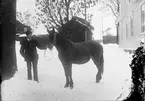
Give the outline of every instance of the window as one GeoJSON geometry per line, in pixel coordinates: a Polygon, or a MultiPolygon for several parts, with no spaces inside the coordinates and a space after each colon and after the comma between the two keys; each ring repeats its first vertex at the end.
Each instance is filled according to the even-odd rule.
{"type": "Polygon", "coordinates": [[[128,38],[128,29],[129,31],[128,26],[128,22],[126,25],[126,38],[128,38]]]}
{"type": "Polygon", "coordinates": [[[145,32],[145,2],[141,7],[141,32],[145,32]]]}
{"type": "Polygon", "coordinates": [[[122,24],[124,23],[120,22],[120,28],[119,33],[120,31],[119,35],[120,33],[120,40],[123,40],[123,25],[122,24]]]}
{"type": "Polygon", "coordinates": [[[134,27],[133,29],[134,24],[133,26],[134,22],[133,24],[134,21],[134,18],[132,17],[130,17],[130,34],[132,37],[134,33],[133,32],[134,27]]]}

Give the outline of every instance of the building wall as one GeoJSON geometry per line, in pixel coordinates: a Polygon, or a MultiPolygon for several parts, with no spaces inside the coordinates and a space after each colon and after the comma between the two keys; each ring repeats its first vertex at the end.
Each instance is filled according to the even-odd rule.
{"type": "Polygon", "coordinates": [[[137,0],[135,1],[137,2],[132,2],[130,1],[134,1],[136,0],[120,0],[120,14],[117,20],[118,23],[119,21],[119,45],[121,48],[130,49],[135,49],[140,45],[141,33],[141,6],[144,2],[145,4],[145,0],[137,0]]]}

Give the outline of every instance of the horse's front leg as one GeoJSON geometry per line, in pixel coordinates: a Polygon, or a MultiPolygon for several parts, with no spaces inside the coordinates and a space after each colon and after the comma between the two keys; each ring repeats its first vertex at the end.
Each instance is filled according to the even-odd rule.
{"type": "Polygon", "coordinates": [[[70,88],[73,88],[73,84],[72,75],[72,65],[68,63],[62,63],[64,68],[65,75],[66,79],[66,83],[64,87],[65,87],[65,88],[70,86],[70,88]]]}
{"type": "Polygon", "coordinates": [[[64,87],[67,88],[65,87],[69,87],[70,82],[69,84],[70,79],[69,81],[68,67],[65,63],[62,62],[65,74],[66,79],[66,83],[64,87]]]}

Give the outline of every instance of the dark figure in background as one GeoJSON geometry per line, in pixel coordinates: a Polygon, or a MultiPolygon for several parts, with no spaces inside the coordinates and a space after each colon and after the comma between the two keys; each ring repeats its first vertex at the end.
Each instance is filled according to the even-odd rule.
{"type": "Polygon", "coordinates": [[[38,82],[38,73],[37,69],[38,57],[36,46],[39,47],[39,45],[37,41],[32,39],[32,32],[30,30],[26,30],[26,34],[27,38],[21,42],[19,43],[21,44],[20,53],[24,58],[27,63],[27,70],[28,76],[28,80],[32,80],[32,76],[31,69],[33,66],[34,80],[38,82]]]}

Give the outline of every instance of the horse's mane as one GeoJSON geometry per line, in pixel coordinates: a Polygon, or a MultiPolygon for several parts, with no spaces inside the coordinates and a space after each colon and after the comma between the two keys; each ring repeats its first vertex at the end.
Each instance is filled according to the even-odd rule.
{"type": "Polygon", "coordinates": [[[65,37],[67,36],[62,35],[64,34],[57,33],[58,37],[59,35],[61,39],[67,43],[74,44],[74,42],[73,42],[69,39],[65,37]]]}
{"type": "Polygon", "coordinates": [[[59,42],[58,45],[59,43],[64,50],[68,49],[68,48],[73,46],[74,43],[70,40],[66,38],[66,37],[59,33],[56,34],[57,41],[59,42]]]}

